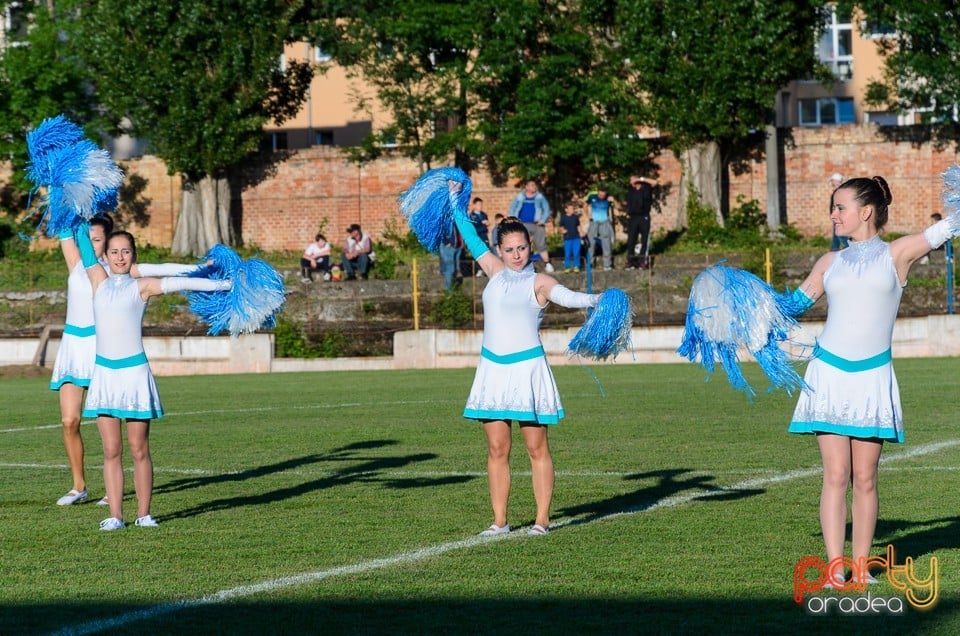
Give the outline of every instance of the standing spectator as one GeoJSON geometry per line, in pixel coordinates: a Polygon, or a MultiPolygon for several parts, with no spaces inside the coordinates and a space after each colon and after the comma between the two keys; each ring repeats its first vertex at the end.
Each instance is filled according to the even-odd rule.
{"type": "Polygon", "coordinates": [[[497,244],[498,240],[499,225],[505,217],[500,213],[496,213],[494,219],[494,225],[490,232],[489,246],[492,253],[498,257],[500,256],[499,249],[497,244]]]}
{"type": "Polygon", "coordinates": [[[581,216],[577,210],[573,202],[567,202],[564,207],[564,212],[560,219],[560,223],[563,230],[564,250],[564,272],[568,273],[573,272],[579,272],[581,240],[579,228],[581,220],[581,216]]]}
{"type": "Polygon", "coordinates": [[[315,241],[307,246],[301,258],[300,262],[302,274],[302,283],[312,282],[312,272],[323,272],[323,276],[324,280],[329,280],[329,276],[331,248],[324,235],[318,233],[315,238],[315,241]]]}
{"type": "Polygon", "coordinates": [[[370,263],[370,257],[372,250],[372,242],[369,236],[363,233],[360,224],[353,223],[347,229],[347,238],[343,246],[342,267],[347,280],[356,280],[358,275],[363,279],[367,279],[370,263]]]}
{"type": "Polygon", "coordinates": [[[444,279],[445,288],[448,292],[452,287],[455,280],[458,267],[463,249],[463,243],[462,238],[458,230],[454,227],[451,232],[444,240],[439,248],[440,272],[444,279]]]}
{"type": "Polygon", "coordinates": [[[603,187],[598,187],[597,193],[589,195],[585,201],[589,210],[589,223],[587,232],[588,242],[588,258],[592,260],[594,254],[596,238],[600,238],[604,271],[610,271],[612,267],[612,251],[614,235],[612,220],[613,206],[617,203],[603,187]]]}
{"type": "MultiPolygon", "coordinates": [[[[835,251],[846,248],[848,245],[848,238],[844,236],[837,236],[835,225],[831,224],[832,230],[832,234],[831,251],[835,251]]],[[[830,176],[829,181],[832,193],[836,191],[844,181],[843,175],[835,172],[830,176]]]]}
{"type": "MultiPolygon", "coordinates": [[[[489,245],[489,227],[490,223],[487,215],[483,210],[483,200],[479,197],[475,197],[472,202],[471,207],[468,213],[468,218],[473,225],[478,235],[485,245],[489,245]]],[[[482,268],[477,268],[475,276],[480,277],[484,275],[482,268]]],[[[472,259],[468,264],[469,268],[474,268],[472,259]]]]}
{"type": "Polygon", "coordinates": [[[533,180],[528,180],[523,190],[511,201],[508,215],[516,217],[524,224],[531,238],[534,247],[541,259],[545,264],[545,271],[549,273],[554,271],[554,267],[550,264],[546,241],[545,224],[550,219],[551,213],[549,205],[545,196],[539,192],[537,183],[533,180]]]}
{"type": "Polygon", "coordinates": [[[653,187],[645,178],[637,176],[631,176],[630,181],[631,188],[626,197],[626,205],[628,218],[627,241],[626,247],[628,263],[628,269],[649,267],[649,241],[651,218],[651,209],[653,201],[653,187]]]}

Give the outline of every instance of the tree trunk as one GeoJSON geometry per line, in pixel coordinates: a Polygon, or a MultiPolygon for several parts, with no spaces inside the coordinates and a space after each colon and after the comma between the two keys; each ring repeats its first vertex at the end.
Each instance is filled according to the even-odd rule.
{"type": "Polygon", "coordinates": [[[686,208],[688,192],[690,188],[699,194],[701,204],[714,210],[717,222],[722,228],[724,224],[721,201],[721,171],[722,165],[718,143],[712,141],[693,146],[684,151],[680,159],[684,174],[684,187],[679,188],[679,213],[683,221],[682,225],[686,226],[686,208]]]}
{"type": "Polygon", "coordinates": [[[173,241],[172,250],[175,255],[201,256],[216,244],[235,245],[235,238],[230,218],[231,204],[231,192],[229,180],[225,177],[205,176],[198,181],[193,181],[184,175],[182,179],[181,208],[173,241]]]}

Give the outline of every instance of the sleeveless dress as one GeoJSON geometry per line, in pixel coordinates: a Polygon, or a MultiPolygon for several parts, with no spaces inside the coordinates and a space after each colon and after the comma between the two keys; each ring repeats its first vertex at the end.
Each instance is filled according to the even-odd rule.
{"type": "Polygon", "coordinates": [[[896,271],[888,244],[875,236],[867,241],[855,242],[837,253],[824,274],[824,287],[828,302],[828,317],[804,379],[813,391],[802,391],[788,430],[792,433],[830,433],[859,438],[875,438],[900,443],[904,442],[904,433],[899,388],[892,364],[891,347],[893,328],[903,290],[896,271]]]}
{"type": "Polygon", "coordinates": [[[99,336],[96,340],[96,361],[83,412],[84,417],[107,415],[113,417],[148,420],[163,417],[163,412],[156,384],[143,349],[141,324],[146,305],[140,294],[138,282],[129,275],[112,275],[100,285],[92,300],[99,336]]]}
{"type": "Polygon", "coordinates": [[[88,387],[92,377],[96,352],[92,287],[85,269],[79,261],[68,276],[67,289],[67,308],[65,325],[55,360],[50,385],[50,390],[59,390],[63,384],[73,384],[80,387],[88,387]]]}
{"type": "Polygon", "coordinates": [[[545,308],[538,304],[534,288],[536,274],[531,265],[518,273],[505,267],[489,281],[483,292],[484,327],[481,357],[463,414],[468,419],[531,422],[543,425],[558,424],[564,413],[555,381],[545,355],[539,333],[540,321],[545,308]]]}

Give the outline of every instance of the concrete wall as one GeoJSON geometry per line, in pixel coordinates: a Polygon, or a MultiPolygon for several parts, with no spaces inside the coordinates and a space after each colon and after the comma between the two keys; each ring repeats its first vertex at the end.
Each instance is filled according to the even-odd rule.
{"type": "MultiPolygon", "coordinates": [[[[145,349],[154,373],[158,376],[282,372],[446,368],[467,368],[475,366],[480,353],[482,331],[426,330],[396,332],[393,357],[334,358],[330,359],[273,359],[273,334],[253,334],[234,339],[223,337],[144,337],[145,349]]],[[[902,318],[897,321],[893,337],[893,354],[895,358],[960,356],[960,315],[936,315],[916,318],[902,318]]],[[[601,364],[632,364],[675,363],[684,361],[675,351],[682,338],[683,328],[678,326],[664,327],[637,327],[632,330],[633,351],[622,352],[615,360],[601,364]]],[[[541,337],[551,365],[583,364],[583,360],[566,356],[566,348],[577,328],[542,330],[541,337]]],[[[0,365],[31,364],[37,352],[39,339],[0,339],[0,365]]],[[[794,338],[798,342],[812,344],[823,325],[819,322],[802,323],[794,338]]],[[[52,367],[58,340],[51,340],[45,347],[41,360],[45,366],[52,367]]]]}

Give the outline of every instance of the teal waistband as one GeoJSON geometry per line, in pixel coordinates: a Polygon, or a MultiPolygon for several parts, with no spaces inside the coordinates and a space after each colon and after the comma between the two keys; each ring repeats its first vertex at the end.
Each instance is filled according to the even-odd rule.
{"type": "Polygon", "coordinates": [[[523,351],[505,355],[501,355],[495,354],[483,346],[481,350],[481,357],[485,358],[493,362],[500,364],[510,364],[524,361],[544,356],[545,352],[542,345],[523,351]]]}
{"type": "Polygon", "coordinates": [[[95,335],[95,325],[91,325],[86,327],[81,327],[69,324],[65,324],[63,331],[63,334],[71,335],[79,337],[89,337],[95,335]]]}
{"type": "Polygon", "coordinates": [[[136,355],[121,359],[110,359],[97,355],[95,361],[96,365],[111,369],[120,369],[138,366],[147,363],[147,358],[144,352],[141,352],[136,355]]]}
{"type": "Polygon", "coordinates": [[[859,372],[874,369],[886,365],[892,361],[892,353],[890,349],[869,358],[861,360],[851,360],[845,359],[834,354],[817,345],[814,352],[814,357],[821,360],[825,363],[846,372],[859,372]]]}

